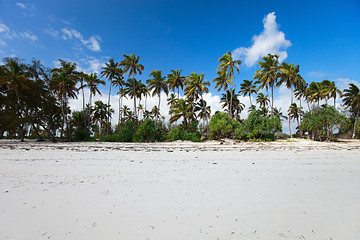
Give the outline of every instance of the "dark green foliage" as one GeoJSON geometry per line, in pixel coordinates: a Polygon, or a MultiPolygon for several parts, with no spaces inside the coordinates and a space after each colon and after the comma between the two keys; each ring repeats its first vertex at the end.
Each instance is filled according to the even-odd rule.
{"type": "Polygon", "coordinates": [[[161,141],[162,138],[161,129],[155,126],[154,121],[148,118],[143,123],[139,125],[138,129],[136,130],[135,137],[135,141],[138,142],[148,142],[161,141]]]}
{"type": "Polygon", "coordinates": [[[85,133],[86,132],[82,129],[80,128],[76,130],[75,130],[73,139],[76,141],[87,141],[91,140],[91,136],[90,138],[89,134],[85,133]]]}
{"type": "Polygon", "coordinates": [[[235,131],[235,138],[245,140],[252,140],[259,139],[267,141],[271,141],[275,140],[275,132],[281,132],[281,122],[279,118],[275,116],[270,117],[266,117],[262,116],[260,112],[255,110],[250,113],[248,117],[249,118],[244,121],[243,125],[239,126],[235,131]]]}
{"type": "Polygon", "coordinates": [[[166,139],[169,141],[183,140],[184,141],[186,140],[194,142],[201,142],[201,133],[198,131],[197,130],[192,132],[188,130],[184,130],[180,127],[182,126],[173,127],[171,131],[167,133],[166,139]]]}
{"type": "Polygon", "coordinates": [[[211,139],[217,139],[228,138],[232,137],[235,130],[240,124],[236,120],[230,119],[229,115],[227,113],[217,111],[211,118],[209,125],[210,132],[209,135],[211,139]]]}
{"type": "Polygon", "coordinates": [[[308,132],[308,136],[315,140],[322,140],[326,139],[328,141],[332,139],[334,131],[342,128],[340,127],[348,125],[348,121],[346,120],[346,116],[342,114],[332,106],[324,105],[319,108],[313,109],[309,112],[305,113],[304,117],[301,123],[301,127],[303,130],[308,132]]]}

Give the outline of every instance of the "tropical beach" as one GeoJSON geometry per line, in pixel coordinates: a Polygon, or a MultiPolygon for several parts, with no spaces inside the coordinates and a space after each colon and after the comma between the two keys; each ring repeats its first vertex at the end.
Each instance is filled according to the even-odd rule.
{"type": "Polygon", "coordinates": [[[187,1],[149,0],[127,1],[16,1],[2,0],[0,7],[0,239],[23,240],[29,239],[72,240],[135,240],[142,239],[167,240],[294,239],[327,240],[360,239],[360,86],[359,57],[360,47],[359,0],[328,1],[187,1]]]}
{"type": "Polygon", "coordinates": [[[342,239],[359,239],[360,184],[359,141],[331,143],[322,143],[304,140],[299,142],[288,141],[265,143],[236,143],[232,141],[199,143],[183,142],[161,143],[60,143],[1,141],[0,182],[0,239],[180,239],[342,239]]]}

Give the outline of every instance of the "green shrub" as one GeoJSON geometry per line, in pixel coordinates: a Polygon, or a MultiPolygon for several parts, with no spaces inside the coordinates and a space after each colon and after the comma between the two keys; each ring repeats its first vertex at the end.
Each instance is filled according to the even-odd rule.
{"type": "Polygon", "coordinates": [[[181,129],[181,126],[178,126],[173,128],[168,132],[166,136],[166,139],[170,141],[183,140],[183,141],[188,140],[194,142],[201,142],[201,133],[198,131],[190,132],[187,130],[185,130],[181,129]]]}
{"type": "Polygon", "coordinates": [[[116,134],[112,135],[115,136],[117,135],[117,141],[122,142],[132,142],[134,138],[135,133],[135,129],[132,121],[131,120],[127,120],[129,121],[126,121],[123,127],[119,129],[119,130],[118,134],[116,134]]]}
{"type": "Polygon", "coordinates": [[[72,138],[76,141],[87,141],[91,139],[90,135],[85,133],[86,132],[82,129],[77,129],[74,133],[74,137],[72,138]]]}
{"type": "Polygon", "coordinates": [[[148,118],[141,124],[139,126],[135,133],[135,141],[140,142],[147,142],[160,141],[162,137],[161,131],[162,130],[155,126],[154,121],[148,118]]]}
{"type": "Polygon", "coordinates": [[[211,118],[209,125],[210,132],[209,135],[211,139],[215,139],[228,138],[233,136],[235,130],[239,125],[239,123],[235,120],[230,119],[229,115],[226,113],[217,111],[211,118]]]}

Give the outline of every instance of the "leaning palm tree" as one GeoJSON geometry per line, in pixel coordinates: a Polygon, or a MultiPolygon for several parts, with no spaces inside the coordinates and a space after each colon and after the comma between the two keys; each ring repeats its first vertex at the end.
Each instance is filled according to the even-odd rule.
{"type": "Polygon", "coordinates": [[[179,100],[180,96],[179,92],[180,86],[182,90],[183,88],[186,77],[182,76],[181,75],[182,70],[179,71],[178,69],[174,70],[171,70],[172,73],[168,74],[167,77],[168,78],[167,82],[170,90],[174,91],[176,87],[178,91],[178,98],[179,100]]]}
{"type": "Polygon", "coordinates": [[[255,73],[254,79],[259,79],[254,83],[256,84],[260,84],[259,88],[257,90],[265,88],[264,87],[268,88],[268,86],[271,90],[271,117],[273,114],[273,103],[274,101],[273,97],[274,87],[277,81],[279,72],[279,59],[278,61],[279,56],[277,55],[268,54],[268,55],[263,57],[262,60],[264,61],[259,61],[258,63],[261,69],[257,70],[255,73]]]}
{"type": "MultiPolygon", "coordinates": [[[[168,87],[165,80],[166,79],[165,75],[163,78],[162,73],[160,70],[152,70],[149,76],[153,78],[149,79],[146,81],[148,85],[150,91],[152,91],[152,96],[158,95],[159,99],[158,106],[159,111],[160,111],[161,95],[162,90],[167,96],[168,94],[168,87]]],[[[155,118],[155,123],[157,123],[157,118],[155,118]]]]}
{"type": "MultiPolygon", "coordinates": [[[[229,52],[225,54],[217,60],[220,62],[220,63],[217,69],[218,70],[220,69],[222,73],[223,74],[228,73],[231,80],[234,78],[234,71],[236,71],[239,75],[239,68],[241,64],[241,61],[239,60],[233,60],[231,52],[229,50],[229,52]]],[[[230,118],[232,118],[232,114],[231,116],[232,110],[232,100],[233,96],[231,96],[230,107],[229,115],[230,113],[230,118]]],[[[233,89],[233,83],[231,86],[231,89],[233,89]]]]}
{"type": "Polygon", "coordinates": [[[255,83],[254,85],[253,81],[248,81],[250,80],[245,79],[241,85],[240,83],[240,89],[239,94],[243,96],[244,96],[248,95],[249,97],[250,102],[250,106],[252,106],[251,94],[254,93],[256,94],[257,93],[257,89],[255,83]]]}
{"type": "MultiPolygon", "coordinates": [[[[127,71],[128,73],[128,77],[134,76],[138,74],[141,75],[143,70],[144,70],[144,66],[140,64],[139,63],[140,58],[138,55],[136,58],[135,54],[125,55],[124,53],[124,60],[123,60],[117,65],[119,66],[123,66],[123,71],[124,75],[127,71]]],[[[136,107],[136,98],[134,98],[134,109],[135,117],[137,120],[136,107]]],[[[135,90],[135,78],[131,78],[133,79],[133,87],[135,90]]],[[[134,90],[133,90],[134,92],[136,91],[134,90]]]]}
{"type": "Polygon", "coordinates": [[[355,117],[353,133],[352,138],[355,138],[356,132],[356,127],[359,116],[360,110],[360,90],[355,84],[351,83],[350,85],[349,83],[349,89],[345,89],[344,91],[343,98],[343,102],[344,106],[348,109],[350,108],[351,112],[353,113],[355,117]]]}
{"type": "Polygon", "coordinates": [[[300,107],[298,107],[296,103],[292,103],[289,108],[288,110],[289,120],[289,129],[290,137],[292,138],[291,128],[290,124],[291,120],[296,119],[299,129],[300,127],[299,119],[302,114],[302,111],[300,107]]]}
{"type": "MultiPolygon", "coordinates": [[[[110,81],[109,88],[108,105],[107,103],[108,109],[106,110],[110,111],[110,107],[111,91],[111,87],[113,84],[113,79],[115,79],[117,77],[122,75],[123,73],[122,69],[120,68],[118,68],[118,63],[114,62],[114,60],[112,57],[109,61],[109,63],[105,63],[105,67],[102,67],[103,71],[101,73],[101,77],[105,77],[104,76],[110,81]]],[[[109,119],[105,119],[107,120],[106,122],[108,126],[109,124],[109,119]]],[[[109,117],[110,115],[111,114],[106,115],[109,117]]],[[[108,131],[107,132],[108,134],[108,131]]]]}

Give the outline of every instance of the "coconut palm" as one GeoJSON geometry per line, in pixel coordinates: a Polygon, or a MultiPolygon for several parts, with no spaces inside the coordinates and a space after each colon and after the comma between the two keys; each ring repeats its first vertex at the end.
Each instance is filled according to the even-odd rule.
{"type": "MultiPolygon", "coordinates": [[[[20,98],[20,91],[23,90],[27,93],[33,89],[33,84],[30,80],[30,75],[25,64],[21,63],[19,59],[15,58],[4,58],[4,65],[0,66],[0,86],[5,85],[9,89],[15,93],[16,97],[16,101],[17,109],[16,107],[17,114],[20,119],[24,119],[26,113],[22,102],[20,98]]],[[[23,125],[21,122],[20,127],[20,138],[22,142],[24,140],[23,125]]]]}
{"type": "MultiPolygon", "coordinates": [[[[141,75],[143,70],[144,70],[144,66],[140,64],[139,63],[140,58],[138,55],[136,58],[135,54],[125,55],[124,53],[124,60],[123,60],[117,65],[119,66],[123,66],[123,73],[124,75],[127,71],[128,73],[128,77],[134,76],[138,74],[141,75]]],[[[136,109],[136,97],[134,97],[134,109],[135,117],[137,120],[136,109]]],[[[135,90],[135,78],[132,78],[133,82],[133,87],[135,90]]],[[[134,90],[133,90],[134,92],[136,91],[134,90]]]]}
{"type": "Polygon", "coordinates": [[[67,137],[70,142],[71,140],[71,130],[68,119],[68,115],[69,111],[67,106],[69,98],[77,98],[77,94],[78,88],[75,87],[79,79],[79,74],[76,70],[77,67],[75,63],[69,62],[64,61],[59,59],[60,63],[60,68],[56,68],[52,69],[52,79],[50,82],[50,89],[54,90],[57,96],[60,101],[62,111],[63,121],[65,123],[67,131],[67,137]]]}
{"type": "Polygon", "coordinates": [[[123,93],[122,95],[123,89],[124,84],[125,84],[123,75],[117,75],[112,81],[112,85],[116,87],[118,87],[119,90],[117,94],[119,95],[119,102],[118,107],[119,111],[118,124],[119,126],[121,121],[121,116],[120,112],[122,105],[122,101],[123,93]]]}
{"type": "Polygon", "coordinates": [[[336,100],[337,94],[339,94],[341,98],[342,92],[338,89],[337,89],[334,81],[324,80],[321,82],[322,92],[322,93],[326,102],[327,103],[330,98],[334,98],[334,107],[336,107],[336,100]]]}
{"type": "Polygon", "coordinates": [[[259,79],[254,83],[256,84],[260,84],[259,88],[257,90],[265,88],[263,87],[270,88],[271,90],[271,117],[273,114],[273,95],[274,87],[277,81],[279,72],[279,59],[278,61],[279,56],[277,55],[268,54],[268,55],[263,57],[262,60],[264,61],[259,61],[258,63],[261,69],[257,70],[255,73],[254,79],[259,79]]]}
{"type": "Polygon", "coordinates": [[[200,99],[203,99],[203,93],[208,93],[209,91],[207,86],[211,85],[210,84],[209,81],[205,81],[204,78],[204,74],[198,74],[194,72],[193,72],[186,78],[185,97],[186,97],[193,101],[193,103],[197,101],[200,95],[200,99]]]}
{"type": "Polygon", "coordinates": [[[323,99],[323,92],[321,84],[317,82],[311,82],[307,89],[306,93],[307,99],[307,101],[312,103],[313,102],[317,102],[318,108],[320,107],[320,100],[323,99]]]}
{"type": "Polygon", "coordinates": [[[355,117],[353,133],[352,138],[355,138],[357,121],[358,121],[360,110],[360,90],[355,84],[351,83],[350,85],[349,83],[349,88],[344,90],[343,97],[342,95],[343,101],[343,103],[346,108],[351,110],[355,117]]]}
{"type": "Polygon", "coordinates": [[[179,92],[180,86],[182,90],[183,89],[184,83],[186,79],[183,75],[182,77],[181,74],[182,70],[179,71],[178,69],[174,70],[171,70],[172,73],[168,74],[167,77],[168,78],[167,82],[170,90],[174,91],[176,87],[178,91],[178,100],[180,96],[179,92]]]}
{"type": "Polygon", "coordinates": [[[289,118],[289,129],[290,137],[292,138],[291,128],[290,125],[290,121],[294,119],[296,119],[299,129],[300,127],[300,120],[299,122],[300,117],[302,114],[302,109],[299,107],[298,107],[296,103],[292,103],[289,108],[288,110],[289,118]]]}
{"type": "Polygon", "coordinates": [[[230,110],[230,105],[232,106],[231,111],[233,112],[228,114],[234,116],[235,116],[239,114],[244,108],[244,104],[240,102],[238,98],[239,94],[236,94],[234,89],[230,90],[227,90],[226,93],[222,94],[222,96],[220,100],[220,103],[224,103],[222,104],[222,108],[226,108],[226,111],[229,112],[230,110]],[[231,97],[231,96],[233,96],[232,100],[231,97]]]}
{"type": "Polygon", "coordinates": [[[175,105],[171,106],[170,111],[171,112],[169,112],[172,116],[169,121],[171,123],[178,121],[181,117],[183,119],[182,121],[182,125],[183,129],[186,129],[192,119],[193,114],[192,113],[192,105],[187,102],[187,101],[183,99],[179,99],[175,105]]]}
{"type": "Polygon", "coordinates": [[[279,87],[283,84],[285,84],[286,87],[291,89],[291,105],[293,102],[293,87],[296,86],[299,81],[301,81],[302,78],[299,73],[299,65],[295,65],[295,67],[293,63],[288,64],[285,62],[284,62],[280,65],[279,70],[279,76],[280,76],[279,80],[276,85],[278,87],[279,87]]]}
{"type": "Polygon", "coordinates": [[[135,117],[137,120],[136,107],[136,100],[139,95],[139,91],[140,81],[138,81],[134,78],[130,78],[125,82],[124,87],[125,94],[133,98],[134,102],[134,111],[135,117]]]}
{"type": "Polygon", "coordinates": [[[94,119],[95,123],[99,123],[100,124],[101,134],[104,134],[104,129],[107,133],[108,129],[107,120],[111,118],[111,114],[114,113],[114,110],[110,108],[109,107],[108,105],[99,100],[100,101],[95,101],[94,105],[93,114],[94,119]],[[106,131],[105,129],[106,127],[106,131]],[[109,109],[111,110],[108,110],[109,109]]]}
{"type": "MultiPolygon", "coordinates": [[[[108,109],[106,110],[110,111],[110,107],[111,91],[111,87],[113,84],[113,79],[115,79],[117,77],[122,75],[123,73],[121,68],[118,68],[118,63],[113,60],[115,59],[111,58],[109,61],[109,63],[105,63],[105,67],[102,67],[103,71],[101,73],[101,77],[105,77],[104,76],[109,80],[109,86],[108,105],[107,103],[108,109]]],[[[106,122],[108,126],[109,124],[109,119],[106,119],[106,122]]],[[[111,114],[106,115],[109,117],[110,115],[111,114]]],[[[108,131],[107,132],[108,134],[108,131]]]]}
{"type": "Polygon", "coordinates": [[[256,99],[256,101],[259,105],[260,108],[267,108],[268,105],[270,101],[267,95],[262,94],[264,93],[259,93],[256,99]]]}
{"type": "MultiPolygon", "coordinates": [[[[158,106],[159,111],[160,111],[161,95],[162,90],[167,96],[168,94],[168,87],[165,81],[166,77],[164,76],[163,78],[162,73],[160,70],[152,70],[149,76],[154,78],[149,79],[146,81],[148,85],[149,91],[152,91],[152,96],[158,95],[159,99],[158,106]]],[[[155,118],[155,123],[157,123],[157,118],[155,118]]]]}
{"type": "Polygon", "coordinates": [[[253,81],[248,81],[250,80],[245,79],[241,85],[240,83],[240,89],[239,94],[243,96],[244,96],[248,95],[249,97],[250,102],[250,106],[252,106],[251,94],[254,93],[256,94],[257,93],[257,89],[255,83],[254,85],[253,81]]]}
{"type": "MultiPolygon", "coordinates": [[[[217,60],[220,62],[220,63],[217,69],[217,70],[221,70],[222,74],[228,73],[231,80],[234,78],[234,71],[236,71],[239,75],[239,68],[241,64],[241,61],[239,60],[233,60],[231,52],[229,50],[229,52],[225,54],[217,60]]],[[[232,100],[233,96],[231,96],[230,107],[230,112],[229,110],[230,118],[232,118],[232,100]]],[[[233,89],[233,83],[231,86],[231,89],[233,89]]]]}

